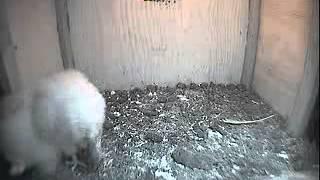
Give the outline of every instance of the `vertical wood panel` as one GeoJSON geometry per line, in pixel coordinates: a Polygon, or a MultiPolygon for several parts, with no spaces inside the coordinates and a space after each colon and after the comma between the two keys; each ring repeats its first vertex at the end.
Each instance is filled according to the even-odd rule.
{"type": "Polygon", "coordinates": [[[254,75],[254,71],[256,62],[256,57],[258,44],[259,26],[260,22],[260,18],[261,0],[249,0],[249,22],[247,34],[247,42],[245,50],[245,56],[242,73],[241,79],[241,83],[245,85],[249,90],[251,87],[254,75]]]}
{"type": "Polygon", "coordinates": [[[7,2],[6,0],[2,1],[0,1],[0,75],[1,87],[3,91],[3,95],[11,92],[15,90],[20,81],[19,80],[17,74],[16,62],[15,55],[15,49],[12,40],[9,25],[7,2]]]}
{"type": "Polygon", "coordinates": [[[68,13],[68,0],[55,0],[55,5],[57,24],[57,28],[59,39],[59,41],[61,56],[64,68],[75,68],[73,52],[72,53],[72,48],[70,34],[69,11],[68,13]]]}
{"type": "Polygon", "coordinates": [[[254,89],[282,115],[287,119],[292,108],[299,84],[303,76],[306,49],[308,40],[308,36],[310,21],[312,4],[312,0],[263,0],[262,3],[259,39],[258,49],[253,84],[254,89]]]}
{"type": "Polygon", "coordinates": [[[313,14],[312,19],[310,26],[309,35],[309,41],[306,52],[306,57],[304,67],[304,71],[302,81],[300,84],[292,111],[289,117],[289,129],[293,134],[297,136],[301,135],[307,126],[308,121],[318,94],[319,88],[319,0],[313,0],[312,9],[313,14]]]}
{"type": "Polygon", "coordinates": [[[6,57],[4,55],[6,52],[11,43],[9,37],[10,37],[8,24],[6,2],[4,1],[0,1],[0,97],[8,93],[12,90],[12,88],[10,84],[10,81],[8,77],[8,73],[5,64],[5,59],[6,57]]]}
{"type": "Polygon", "coordinates": [[[7,1],[8,7],[8,21],[13,44],[15,48],[15,54],[17,74],[8,74],[11,76],[16,76],[20,79],[19,86],[27,86],[32,84],[41,77],[62,69],[62,62],[60,54],[57,30],[54,0],[31,0],[27,1],[15,0],[7,1]]]}
{"type": "Polygon", "coordinates": [[[199,4],[199,0],[178,0],[176,4],[165,5],[160,3],[135,0],[116,0],[104,1],[94,0],[90,1],[84,0],[70,0],[69,7],[72,46],[75,58],[75,66],[87,73],[92,80],[96,80],[96,84],[102,88],[127,88],[152,83],[163,85],[172,85],[178,81],[189,82],[213,81],[219,83],[240,83],[246,39],[248,20],[248,0],[243,1],[233,0],[224,1],[214,0],[202,0],[199,4]]]}

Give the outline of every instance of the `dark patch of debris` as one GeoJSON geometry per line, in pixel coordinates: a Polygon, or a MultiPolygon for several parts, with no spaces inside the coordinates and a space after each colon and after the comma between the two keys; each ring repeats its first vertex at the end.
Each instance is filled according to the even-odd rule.
{"type": "Polygon", "coordinates": [[[198,168],[196,169],[209,170],[214,167],[213,166],[218,164],[219,163],[215,162],[215,158],[212,157],[213,155],[197,152],[193,152],[189,150],[185,149],[187,148],[178,147],[173,151],[172,156],[173,160],[177,163],[181,164],[189,168],[193,169],[198,168]]]}

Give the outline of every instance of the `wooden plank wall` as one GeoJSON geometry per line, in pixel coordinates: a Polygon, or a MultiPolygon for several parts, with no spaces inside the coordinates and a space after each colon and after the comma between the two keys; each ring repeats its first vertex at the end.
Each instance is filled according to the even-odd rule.
{"type": "Polygon", "coordinates": [[[10,77],[16,77],[13,83],[15,88],[31,85],[40,78],[49,74],[63,69],[63,67],[60,52],[58,37],[55,11],[54,0],[30,0],[26,1],[16,0],[6,0],[8,24],[8,27],[10,31],[11,46],[13,50],[14,55],[9,57],[6,63],[13,70],[8,71],[10,77]]]}
{"type": "Polygon", "coordinates": [[[312,9],[312,14],[310,27],[309,32],[309,40],[307,46],[306,53],[306,57],[304,65],[304,72],[302,80],[299,86],[293,107],[292,111],[289,116],[290,121],[289,122],[289,129],[294,135],[299,136],[303,134],[306,127],[307,127],[310,116],[313,111],[316,102],[316,98],[318,98],[319,86],[319,0],[313,0],[312,9]]]}
{"type": "Polygon", "coordinates": [[[10,92],[11,90],[10,82],[8,76],[7,77],[7,72],[4,61],[5,57],[5,53],[10,45],[9,33],[7,17],[7,10],[5,2],[1,1],[3,2],[0,2],[0,97],[10,92]]]}
{"type": "Polygon", "coordinates": [[[240,83],[247,36],[249,0],[230,0],[226,1],[214,0],[178,0],[167,5],[155,2],[136,0],[89,0],[70,0],[68,5],[70,22],[70,30],[72,49],[75,61],[75,67],[84,71],[101,88],[109,88],[122,89],[154,83],[162,85],[173,85],[179,81],[186,82],[195,82],[212,81],[218,83],[240,83]]]}
{"type": "Polygon", "coordinates": [[[9,27],[7,6],[7,2],[5,1],[0,1],[0,86],[1,90],[0,96],[7,94],[11,92],[15,89],[17,89],[17,85],[19,84],[19,81],[16,75],[17,73],[16,69],[15,56],[15,49],[13,44],[9,27]],[[8,77],[9,73],[10,71],[10,77],[9,75],[8,77]]]}
{"type": "Polygon", "coordinates": [[[309,31],[313,0],[262,0],[260,26],[257,56],[253,84],[253,88],[282,115],[287,119],[292,110],[295,99],[300,83],[303,78],[306,51],[309,38],[309,31]]]}
{"type": "Polygon", "coordinates": [[[245,84],[248,89],[251,89],[254,76],[255,65],[256,61],[256,57],[258,44],[258,40],[260,21],[261,0],[250,0],[249,3],[249,13],[248,18],[249,22],[248,23],[247,40],[245,50],[245,54],[243,68],[241,78],[241,84],[245,84]]]}
{"type": "Polygon", "coordinates": [[[74,62],[74,58],[72,50],[72,46],[70,36],[70,26],[69,19],[68,4],[68,0],[55,0],[55,6],[57,23],[57,27],[59,38],[59,42],[61,54],[61,56],[63,63],[63,67],[67,69],[68,68],[74,68],[75,66],[74,62]]]}

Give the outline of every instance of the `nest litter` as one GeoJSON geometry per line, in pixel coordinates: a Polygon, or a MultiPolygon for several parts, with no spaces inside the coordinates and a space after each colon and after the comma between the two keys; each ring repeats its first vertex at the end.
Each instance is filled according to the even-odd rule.
{"type": "Polygon", "coordinates": [[[143,89],[136,88],[129,91],[107,91],[103,93],[107,103],[107,113],[102,142],[103,159],[100,164],[98,172],[90,175],[78,169],[76,171],[79,177],[92,177],[106,179],[164,179],[168,180],[181,179],[247,179],[280,177],[284,172],[304,170],[305,164],[303,155],[306,148],[302,139],[290,137],[284,129],[285,123],[277,113],[257,95],[248,91],[242,85],[222,85],[203,83],[199,85],[193,83],[189,85],[179,83],[175,88],[150,85],[143,89]]]}

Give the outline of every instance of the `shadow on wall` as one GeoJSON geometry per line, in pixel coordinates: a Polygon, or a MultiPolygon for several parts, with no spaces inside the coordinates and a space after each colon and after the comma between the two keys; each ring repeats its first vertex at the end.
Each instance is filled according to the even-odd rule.
{"type": "MultiPolygon", "coordinates": [[[[319,93],[318,91],[316,98],[315,104],[313,108],[312,112],[310,116],[309,121],[307,128],[305,132],[305,135],[307,138],[311,143],[315,143],[317,148],[318,154],[319,152],[319,93]]],[[[320,160],[318,159],[317,159],[318,161],[320,160]]]]}

